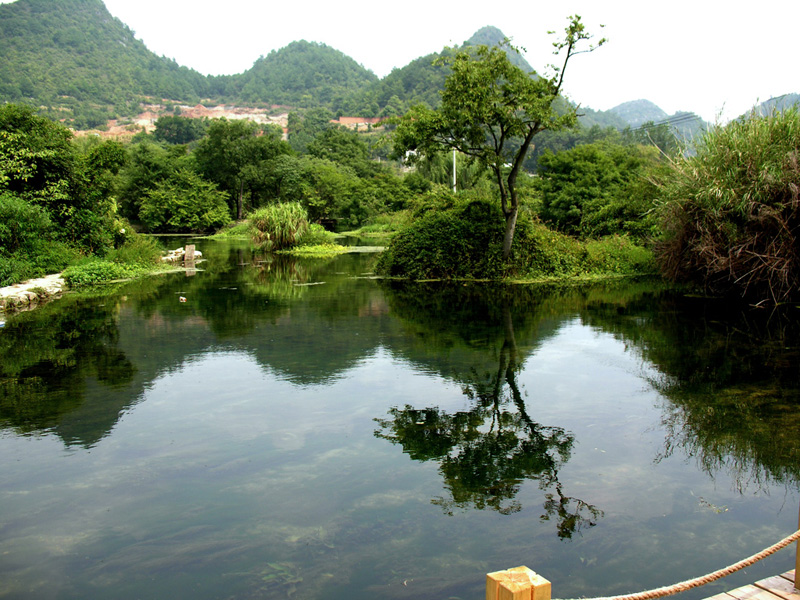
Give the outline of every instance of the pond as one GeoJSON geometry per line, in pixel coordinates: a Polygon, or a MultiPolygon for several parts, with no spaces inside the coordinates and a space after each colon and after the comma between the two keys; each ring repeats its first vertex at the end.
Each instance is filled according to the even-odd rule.
{"type": "MultiPolygon", "coordinates": [[[[371,276],[374,255],[348,254],[327,261],[261,256],[242,244],[196,240],[206,259],[194,273],[177,273],[122,285],[90,298],[71,295],[28,313],[6,316],[0,339],[0,598],[347,598],[482,599],[486,573],[525,564],[553,582],[554,598],[578,598],[640,591],[704,574],[754,553],[795,531],[800,500],[800,328],[797,308],[740,310],[725,303],[684,296],[647,281],[562,289],[539,286],[385,282],[371,276]]],[[[786,550],[743,572],[681,597],[697,599],[794,568],[794,550],[786,550]]]]}

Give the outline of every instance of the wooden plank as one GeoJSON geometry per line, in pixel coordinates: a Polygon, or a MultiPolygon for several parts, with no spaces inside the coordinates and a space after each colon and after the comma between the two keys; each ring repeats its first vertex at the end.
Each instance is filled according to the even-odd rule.
{"type": "Polygon", "coordinates": [[[728,594],[738,600],[782,600],[780,596],[776,595],[765,589],[757,587],[754,585],[747,585],[730,591],[728,594]]]}
{"type": "Polygon", "coordinates": [[[706,599],[707,600],[735,600],[735,597],[726,592],[722,592],[706,599]]]}
{"type": "Polygon", "coordinates": [[[755,585],[760,588],[768,591],[784,600],[800,600],[800,593],[795,589],[794,582],[781,576],[776,576],[758,581],[755,585]]]}

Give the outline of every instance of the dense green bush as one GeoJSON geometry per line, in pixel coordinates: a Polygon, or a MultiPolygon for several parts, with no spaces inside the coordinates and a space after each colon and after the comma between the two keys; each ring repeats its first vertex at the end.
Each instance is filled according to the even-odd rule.
{"type": "MultiPolygon", "coordinates": [[[[396,234],[378,260],[377,271],[388,276],[424,279],[472,278],[483,279],[519,278],[524,279],[559,278],[582,276],[628,275],[653,272],[653,257],[651,252],[625,237],[615,236],[601,240],[584,242],[550,229],[524,211],[520,213],[511,253],[507,261],[502,261],[503,221],[499,207],[491,201],[478,199],[439,210],[422,211],[422,215],[410,225],[396,234]]],[[[446,204],[447,199],[439,194],[434,200],[446,204]]]]}
{"type": "Polygon", "coordinates": [[[623,275],[655,274],[657,270],[653,252],[645,247],[638,245],[626,236],[613,235],[597,240],[590,240],[585,243],[586,256],[585,261],[586,272],[590,274],[606,274],[611,273],[623,275]]]}
{"type": "Polygon", "coordinates": [[[226,201],[227,194],[218,190],[215,184],[205,181],[197,174],[186,169],[179,169],[167,179],[162,181],[153,189],[147,192],[142,200],[139,215],[142,222],[151,232],[196,232],[216,229],[228,223],[230,219],[226,201]]]}
{"type": "Polygon", "coordinates": [[[670,174],[662,180],[661,192],[664,235],[657,248],[657,258],[664,273],[673,280],[689,282],[714,293],[739,295],[757,302],[765,301],[776,302],[800,296],[800,245],[797,234],[800,223],[800,115],[796,109],[763,117],[753,115],[713,129],[697,144],[697,155],[677,158],[670,174]]]}
{"type": "Polygon", "coordinates": [[[308,215],[305,209],[298,202],[271,205],[260,209],[253,213],[249,218],[251,225],[251,235],[255,245],[268,250],[281,250],[298,244],[309,229],[308,215]]]}
{"type": "Polygon", "coordinates": [[[408,277],[414,279],[453,278],[486,278],[497,277],[504,229],[499,209],[490,202],[477,200],[448,210],[427,212],[407,228],[397,233],[388,247],[380,256],[377,267],[378,272],[390,276],[408,277]]]}
{"type": "Polygon", "coordinates": [[[133,232],[129,234],[124,243],[107,254],[105,259],[109,261],[121,264],[145,266],[151,266],[161,264],[162,248],[154,238],[133,232]]]}
{"type": "Polygon", "coordinates": [[[634,145],[625,146],[605,142],[581,145],[555,154],[547,151],[539,158],[540,172],[534,183],[541,195],[541,216],[544,221],[565,233],[583,238],[590,238],[623,233],[640,237],[652,236],[656,232],[657,221],[653,209],[655,189],[647,180],[648,169],[659,166],[659,154],[657,148],[634,145]]]}
{"type": "Polygon", "coordinates": [[[0,287],[51,273],[59,272],[77,256],[77,252],[63,243],[53,239],[55,235],[54,227],[46,210],[10,193],[2,193],[0,197],[0,287]]]}
{"type": "Polygon", "coordinates": [[[62,274],[69,287],[78,287],[97,284],[134,277],[143,273],[145,268],[139,266],[123,264],[95,258],[89,258],[68,267],[62,274]]]}

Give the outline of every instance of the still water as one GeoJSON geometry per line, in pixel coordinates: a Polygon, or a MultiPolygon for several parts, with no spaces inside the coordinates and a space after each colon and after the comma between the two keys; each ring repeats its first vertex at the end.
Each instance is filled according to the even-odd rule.
{"type": "MultiPolygon", "coordinates": [[[[89,300],[70,296],[31,312],[6,317],[0,344],[0,597],[45,599],[482,598],[485,573],[525,564],[552,581],[554,598],[574,598],[640,591],[703,574],[761,550],[795,530],[800,500],[800,350],[797,307],[777,312],[739,310],[718,302],[685,297],[644,282],[557,290],[538,287],[382,282],[369,276],[374,255],[349,254],[328,261],[259,256],[244,245],[196,240],[207,259],[194,274],[171,274],[117,287],[89,300]]],[[[793,568],[794,552],[787,549],[754,567],[681,598],[696,599],[793,568]]]]}

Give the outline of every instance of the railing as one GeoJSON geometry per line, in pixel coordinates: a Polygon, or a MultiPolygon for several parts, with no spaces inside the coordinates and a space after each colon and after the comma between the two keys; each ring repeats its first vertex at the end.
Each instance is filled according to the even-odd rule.
{"type": "MultiPolygon", "coordinates": [[[[551,600],[551,583],[527,567],[523,566],[487,574],[486,583],[486,600],[551,600]]],[[[800,522],[798,531],[760,552],[725,568],[706,575],[669,586],[632,594],[592,599],[596,600],[650,600],[671,595],[704,585],[747,567],[788,546],[797,541],[795,577],[795,588],[799,590],[797,577],[800,570],[800,522]]]]}

